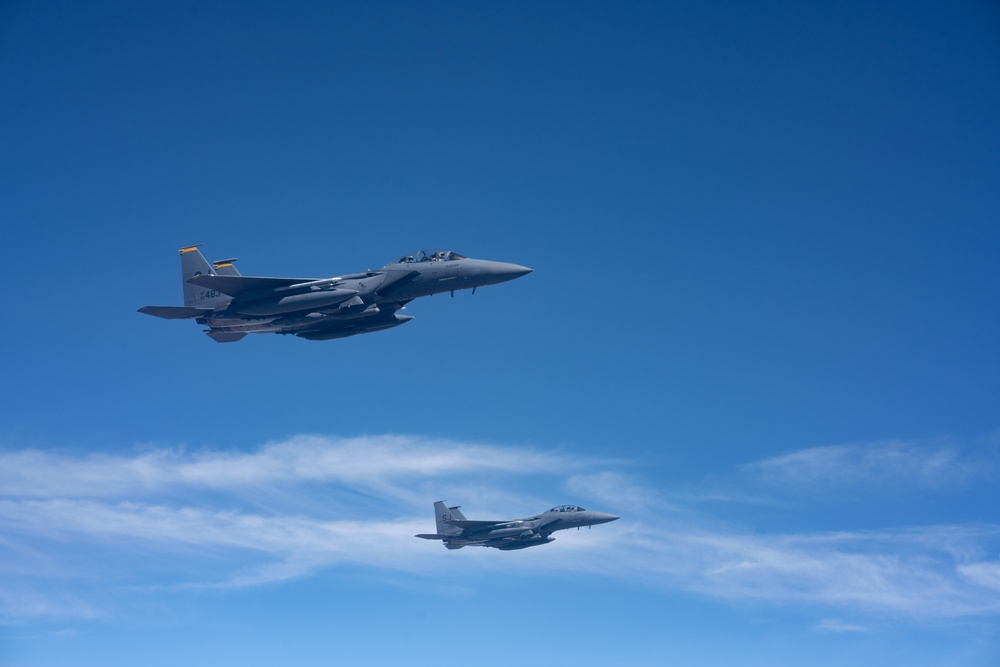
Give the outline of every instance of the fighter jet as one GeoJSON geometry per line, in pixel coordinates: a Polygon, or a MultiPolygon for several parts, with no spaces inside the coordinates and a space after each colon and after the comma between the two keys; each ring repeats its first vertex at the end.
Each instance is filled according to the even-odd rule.
{"type": "Polygon", "coordinates": [[[419,534],[415,537],[431,540],[441,540],[447,549],[459,549],[465,546],[493,547],[502,550],[514,550],[547,544],[555,539],[551,535],[553,531],[585,526],[591,526],[616,520],[621,517],[612,514],[590,511],[574,505],[560,505],[536,516],[514,520],[488,521],[467,520],[458,507],[447,507],[442,500],[434,503],[437,534],[419,534]]]}
{"type": "Polygon", "coordinates": [[[310,340],[328,340],[392,328],[410,321],[412,316],[400,314],[408,302],[418,297],[466,289],[473,289],[511,280],[530,273],[532,269],[515,264],[469,258],[452,251],[428,250],[405,256],[379,269],[328,278],[279,278],[243,276],[234,267],[235,258],[208,263],[195,245],[180,249],[184,306],[148,306],[138,309],[143,313],[167,319],[191,319],[204,326],[208,336],[218,342],[236,342],[249,333],[290,334],[310,340]]]}

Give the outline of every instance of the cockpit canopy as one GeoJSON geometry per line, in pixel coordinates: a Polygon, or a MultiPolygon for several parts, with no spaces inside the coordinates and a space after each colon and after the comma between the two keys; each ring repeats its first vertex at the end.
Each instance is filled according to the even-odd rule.
{"type": "Polygon", "coordinates": [[[414,254],[401,257],[397,263],[415,263],[431,261],[446,261],[466,259],[466,257],[456,252],[446,250],[427,249],[421,250],[414,254]]]}
{"type": "Polygon", "coordinates": [[[580,512],[587,511],[583,508],[578,506],[570,505],[562,505],[550,509],[547,513],[553,513],[560,512],[558,513],[571,512],[580,512]]]}

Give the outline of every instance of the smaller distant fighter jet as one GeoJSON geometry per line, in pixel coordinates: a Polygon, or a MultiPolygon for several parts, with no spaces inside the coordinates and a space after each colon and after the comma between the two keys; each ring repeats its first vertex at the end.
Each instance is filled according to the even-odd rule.
{"type": "Polygon", "coordinates": [[[434,503],[437,534],[419,534],[415,537],[431,540],[441,540],[447,549],[459,549],[465,546],[493,547],[502,550],[515,550],[547,544],[555,539],[551,535],[553,531],[605,523],[620,519],[617,515],[592,511],[573,505],[561,505],[535,516],[521,519],[493,521],[481,520],[467,520],[458,507],[447,507],[442,500],[434,503]]]}
{"type": "Polygon", "coordinates": [[[309,340],[329,340],[393,328],[413,319],[399,312],[413,299],[434,294],[476,288],[512,280],[531,272],[530,268],[510,263],[468,258],[454,251],[427,250],[405,256],[379,269],[327,278],[284,278],[243,276],[234,266],[235,258],[208,263],[195,245],[180,249],[184,306],[148,306],[138,309],[143,313],[166,319],[191,319],[204,326],[208,336],[218,342],[236,342],[251,333],[291,334],[309,340]]]}

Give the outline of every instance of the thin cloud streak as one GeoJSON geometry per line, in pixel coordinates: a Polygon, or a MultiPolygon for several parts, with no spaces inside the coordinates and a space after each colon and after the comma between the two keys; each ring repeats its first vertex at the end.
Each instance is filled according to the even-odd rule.
{"type": "Polygon", "coordinates": [[[672,491],[666,496],[675,503],[724,503],[794,511],[805,503],[820,501],[837,505],[854,501],[884,499],[912,501],[929,493],[942,495],[981,492],[1000,482],[1000,440],[995,432],[977,443],[960,442],[942,438],[916,441],[892,440],[809,447],[741,465],[726,474],[714,475],[672,491]]]}
{"type": "Polygon", "coordinates": [[[280,442],[267,444],[253,453],[204,451],[192,453],[173,449],[152,450],[132,456],[100,454],[75,457],[31,450],[0,454],[0,487],[4,496],[41,497],[108,497],[180,487],[227,490],[264,485],[297,484],[308,481],[357,485],[377,485],[389,480],[478,472],[517,472],[591,466],[594,462],[514,447],[499,447],[402,436],[384,436],[343,439],[304,435],[280,442]]]}
{"type": "Polygon", "coordinates": [[[935,526],[894,531],[811,534],[747,534],[681,526],[651,530],[648,534],[634,536],[644,556],[636,556],[638,568],[660,573],[663,578],[658,582],[725,599],[817,605],[917,619],[955,617],[1000,613],[1000,600],[993,589],[964,575],[962,568],[977,567],[982,563],[960,561],[958,554],[975,550],[951,547],[956,544],[1000,543],[1000,526],[935,526]]]}
{"type": "Polygon", "coordinates": [[[974,456],[970,455],[957,446],[938,442],[918,442],[891,440],[885,441],[814,447],[795,451],[743,466],[742,471],[760,483],[771,486],[792,485],[797,488],[825,489],[861,486],[868,488],[891,485],[896,487],[941,489],[965,485],[974,481],[993,478],[997,473],[997,458],[984,453],[974,456]]]}
{"type": "Polygon", "coordinates": [[[816,624],[815,628],[823,632],[842,633],[861,633],[868,632],[870,628],[856,624],[846,623],[840,619],[831,618],[825,619],[816,624]]]}

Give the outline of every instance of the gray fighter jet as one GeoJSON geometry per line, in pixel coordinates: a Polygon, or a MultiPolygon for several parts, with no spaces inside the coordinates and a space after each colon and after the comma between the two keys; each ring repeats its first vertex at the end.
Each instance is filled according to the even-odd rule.
{"type": "Polygon", "coordinates": [[[442,540],[447,549],[459,549],[465,546],[477,546],[492,547],[502,550],[514,550],[547,544],[555,539],[550,534],[555,531],[610,522],[621,518],[617,515],[592,511],[573,505],[560,505],[536,516],[521,519],[501,521],[467,520],[458,507],[447,507],[442,500],[434,503],[437,534],[417,534],[417,538],[442,540]]]}
{"type": "Polygon", "coordinates": [[[145,306],[138,311],[166,319],[192,319],[205,326],[207,335],[218,342],[236,342],[249,333],[291,334],[310,340],[327,340],[387,329],[403,324],[413,318],[399,313],[414,298],[465,289],[472,289],[511,280],[531,272],[529,268],[515,264],[467,258],[453,251],[425,250],[402,258],[379,269],[323,279],[254,277],[241,275],[234,265],[235,259],[221,260],[209,265],[195,245],[180,249],[184,306],[145,306]]]}

